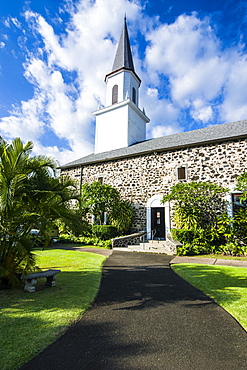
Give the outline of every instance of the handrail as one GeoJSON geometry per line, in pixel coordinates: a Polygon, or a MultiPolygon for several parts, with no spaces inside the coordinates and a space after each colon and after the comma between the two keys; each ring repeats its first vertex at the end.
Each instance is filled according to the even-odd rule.
{"type": "Polygon", "coordinates": [[[154,229],[152,230],[148,232],[147,232],[140,237],[143,238],[143,242],[142,240],[143,246],[143,250],[145,250],[145,237],[149,234],[151,234],[151,239],[153,243],[153,239],[156,233],[156,229],[154,229]]]}

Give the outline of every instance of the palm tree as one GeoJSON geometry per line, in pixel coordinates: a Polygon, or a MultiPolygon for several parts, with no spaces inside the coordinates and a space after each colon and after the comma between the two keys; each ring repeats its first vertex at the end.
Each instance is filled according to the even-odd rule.
{"type": "Polygon", "coordinates": [[[33,252],[34,242],[30,237],[30,231],[34,228],[38,228],[45,239],[45,245],[48,245],[48,231],[54,221],[60,218],[69,225],[78,222],[78,216],[69,205],[71,199],[78,199],[76,188],[75,184],[70,180],[57,178],[57,164],[53,159],[43,156],[30,157],[33,147],[32,142],[28,142],[25,146],[18,137],[10,145],[0,137],[0,239],[1,243],[0,250],[0,281],[14,285],[18,283],[20,275],[35,268],[35,260],[33,252]]]}

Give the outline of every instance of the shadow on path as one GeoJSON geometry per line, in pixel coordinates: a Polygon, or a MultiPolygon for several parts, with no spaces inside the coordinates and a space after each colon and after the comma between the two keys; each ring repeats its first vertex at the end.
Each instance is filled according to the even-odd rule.
{"type": "Polygon", "coordinates": [[[101,287],[93,306],[80,321],[73,326],[58,340],[21,368],[23,370],[107,369],[111,370],[132,369],[172,369],[176,370],[199,369],[232,369],[241,370],[247,368],[247,334],[235,320],[208,297],[175,274],[169,267],[169,263],[172,257],[158,254],[133,253],[119,252],[115,251],[105,262],[101,287]]]}

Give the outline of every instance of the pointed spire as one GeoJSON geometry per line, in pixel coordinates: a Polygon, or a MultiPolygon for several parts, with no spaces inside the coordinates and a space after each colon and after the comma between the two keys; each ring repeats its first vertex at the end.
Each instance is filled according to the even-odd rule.
{"type": "Polygon", "coordinates": [[[125,15],[123,28],[122,31],[118,45],[113,65],[112,70],[112,72],[116,71],[123,68],[129,69],[135,72],[134,67],[132,56],[129,39],[126,21],[126,15],[125,15]]]}

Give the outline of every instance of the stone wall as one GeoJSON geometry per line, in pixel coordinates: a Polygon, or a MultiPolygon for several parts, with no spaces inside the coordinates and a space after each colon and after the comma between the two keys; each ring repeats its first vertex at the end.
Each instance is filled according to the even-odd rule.
{"type": "Polygon", "coordinates": [[[178,182],[177,177],[177,167],[182,166],[186,166],[187,172],[187,180],[182,181],[210,181],[226,187],[233,188],[237,177],[247,170],[246,162],[247,144],[247,139],[241,140],[228,141],[221,143],[203,145],[168,151],[147,154],[128,158],[109,161],[96,164],[84,165],[82,169],[82,177],[80,167],[63,170],[61,174],[68,174],[82,183],[96,181],[100,177],[104,177],[104,182],[118,189],[124,198],[130,201],[133,205],[135,212],[133,227],[132,232],[146,230],[146,206],[148,199],[157,194],[166,195],[172,186],[178,182]]]}
{"type": "Polygon", "coordinates": [[[136,233],[129,235],[120,237],[112,239],[112,248],[117,247],[128,247],[128,245],[140,244],[140,243],[142,240],[142,238],[145,233],[146,232],[138,232],[140,233],[136,233]]]}

